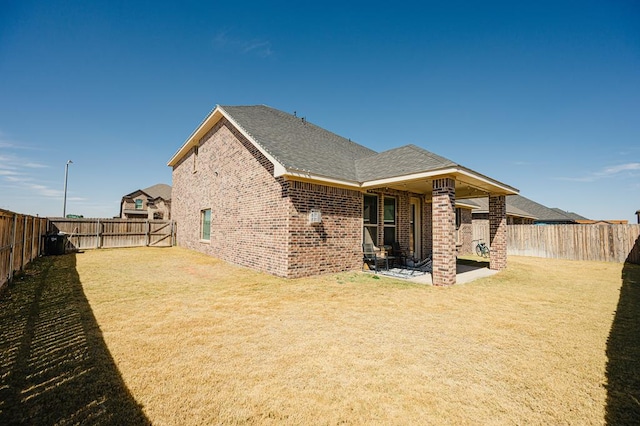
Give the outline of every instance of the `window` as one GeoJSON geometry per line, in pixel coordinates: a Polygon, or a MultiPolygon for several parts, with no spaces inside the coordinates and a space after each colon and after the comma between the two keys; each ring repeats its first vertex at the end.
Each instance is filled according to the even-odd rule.
{"type": "Polygon", "coordinates": [[[396,199],[391,197],[384,197],[384,245],[392,245],[396,240],[396,199]]]}
{"type": "Polygon", "coordinates": [[[363,223],[364,221],[363,240],[364,243],[371,243],[377,246],[378,202],[378,197],[374,195],[364,195],[363,212],[363,223]]]}
{"type": "Polygon", "coordinates": [[[462,209],[458,207],[457,209],[456,207],[456,217],[455,221],[456,229],[457,231],[460,227],[462,222],[462,209]]]}
{"type": "Polygon", "coordinates": [[[205,209],[201,211],[201,240],[210,241],[211,218],[211,209],[205,209]]]}
{"type": "Polygon", "coordinates": [[[199,150],[199,146],[197,145],[195,145],[193,149],[193,154],[194,152],[193,159],[193,173],[196,173],[197,169],[197,159],[199,150]]]}
{"type": "Polygon", "coordinates": [[[135,202],[135,209],[137,210],[141,210],[143,207],[143,200],[139,199],[136,199],[135,202]]]}

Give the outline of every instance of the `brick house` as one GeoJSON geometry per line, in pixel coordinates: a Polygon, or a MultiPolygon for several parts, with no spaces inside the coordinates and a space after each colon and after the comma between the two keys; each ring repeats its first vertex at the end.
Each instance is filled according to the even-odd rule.
{"type": "MultiPolygon", "coordinates": [[[[558,208],[550,208],[520,195],[508,195],[506,198],[507,225],[532,224],[564,224],[591,223],[594,222],[578,214],[562,210],[558,208]]],[[[472,214],[474,223],[484,223],[488,222],[488,204],[485,198],[467,200],[479,206],[474,209],[472,214]]]]}
{"type": "Polygon", "coordinates": [[[139,189],[122,197],[120,208],[120,218],[127,219],[154,219],[167,220],[171,219],[171,195],[172,189],[170,185],[164,184],[157,184],[145,189],[139,189]]]}
{"type": "Polygon", "coordinates": [[[516,189],[413,145],[408,145],[379,153],[314,125],[306,120],[263,105],[255,106],[216,106],[167,163],[173,170],[172,216],[177,223],[177,244],[234,263],[280,276],[293,278],[362,268],[362,241],[373,241],[378,247],[397,241],[403,249],[420,258],[433,253],[433,283],[439,285],[455,284],[456,276],[456,250],[471,251],[471,205],[464,205],[465,198],[488,197],[491,232],[491,268],[499,270],[506,267],[506,218],[505,195],[518,193],[516,189]]]}
{"type": "MultiPolygon", "coordinates": [[[[534,214],[523,210],[515,206],[513,201],[514,199],[512,195],[506,196],[506,209],[507,223],[508,225],[517,224],[531,224],[535,223],[536,217],[534,214]]],[[[475,198],[467,201],[467,202],[475,204],[476,206],[472,211],[472,219],[473,223],[489,224],[489,215],[488,200],[485,198],[475,198]]],[[[516,197],[520,197],[518,194],[516,197]]]]}

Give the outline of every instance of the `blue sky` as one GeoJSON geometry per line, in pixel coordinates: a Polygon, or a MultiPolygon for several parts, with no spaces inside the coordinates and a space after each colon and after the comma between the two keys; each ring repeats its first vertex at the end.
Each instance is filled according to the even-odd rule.
{"type": "Polygon", "coordinates": [[[171,183],[171,170],[165,164],[214,106],[264,104],[299,116],[378,151],[412,143],[520,189],[522,195],[546,205],[572,211],[593,219],[626,219],[635,223],[634,212],[640,208],[640,4],[636,1],[554,1],[340,2],[104,1],[58,1],[0,0],[0,209],[57,217],[62,214],[65,161],[72,160],[69,170],[67,212],[96,218],[117,216],[122,195],[159,183],[171,183]]]}

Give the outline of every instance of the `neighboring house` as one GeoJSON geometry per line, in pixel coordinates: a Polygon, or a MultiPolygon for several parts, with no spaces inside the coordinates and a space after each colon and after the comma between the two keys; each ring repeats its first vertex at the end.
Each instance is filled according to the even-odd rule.
{"type": "MultiPolygon", "coordinates": [[[[506,198],[507,218],[508,224],[574,224],[587,219],[575,213],[563,211],[557,208],[550,208],[520,195],[508,195],[506,198]]],[[[477,209],[474,209],[472,214],[474,223],[480,223],[488,221],[488,207],[486,201],[482,199],[472,200],[481,207],[477,209]]]]}
{"type": "Polygon", "coordinates": [[[576,218],[587,219],[574,213],[565,212],[559,209],[550,208],[520,195],[516,195],[507,197],[507,203],[535,217],[534,224],[576,224],[576,218]]]}
{"type": "MultiPolygon", "coordinates": [[[[506,196],[506,206],[507,224],[511,225],[514,224],[533,224],[537,218],[531,214],[520,209],[514,206],[512,201],[513,197],[521,197],[518,195],[514,196],[506,196]]],[[[478,206],[472,210],[472,219],[474,223],[489,223],[489,211],[488,200],[485,198],[479,198],[470,200],[478,206]]]]}
{"type": "Polygon", "coordinates": [[[171,219],[171,195],[172,189],[170,185],[164,184],[157,184],[147,188],[137,190],[122,197],[121,203],[120,214],[120,218],[137,219],[154,219],[167,220],[171,219]]]}
{"type": "Polygon", "coordinates": [[[586,219],[588,220],[577,220],[576,223],[581,224],[607,225],[624,225],[628,224],[628,220],[590,220],[586,219]]]}
{"type": "Polygon", "coordinates": [[[637,210],[635,214],[636,214],[637,218],[637,223],[640,224],[640,210],[637,210]]]}
{"type": "MultiPolygon", "coordinates": [[[[300,118],[269,107],[261,106],[216,106],[167,163],[173,170],[172,216],[177,223],[177,244],[237,264],[289,278],[349,270],[359,270],[362,266],[362,243],[369,240],[380,247],[398,241],[401,248],[421,259],[433,253],[433,282],[437,285],[454,284],[456,277],[456,206],[468,198],[488,197],[491,232],[491,268],[498,270],[506,268],[506,211],[505,196],[518,193],[516,189],[414,145],[408,145],[379,153],[328,131],[300,118]]],[[[470,222],[470,207],[459,211],[470,222]]],[[[471,246],[461,248],[470,252],[471,246]]]]}
{"type": "Polygon", "coordinates": [[[588,219],[587,218],[576,213],[562,210],[558,208],[553,208],[551,209],[555,211],[569,217],[571,219],[575,221],[575,223],[589,223],[593,222],[592,220],[588,219]]]}

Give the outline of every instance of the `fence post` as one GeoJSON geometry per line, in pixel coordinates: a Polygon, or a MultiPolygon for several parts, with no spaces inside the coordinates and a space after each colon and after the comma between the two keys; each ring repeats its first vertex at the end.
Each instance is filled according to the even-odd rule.
{"type": "Polygon", "coordinates": [[[100,238],[101,240],[100,223],[100,219],[97,219],[96,224],[96,249],[98,249],[101,247],[101,243],[100,238]]]}
{"type": "Polygon", "coordinates": [[[14,213],[12,231],[12,237],[10,247],[9,265],[9,269],[8,282],[12,280],[14,273],[14,265],[15,249],[15,245],[17,222],[17,213],[14,213]]]}
{"type": "Polygon", "coordinates": [[[42,242],[43,238],[42,225],[43,223],[42,218],[38,217],[38,244],[36,253],[36,257],[40,257],[41,256],[42,242]]]}
{"type": "Polygon", "coordinates": [[[150,243],[150,223],[148,219],[146,221],[146,244],[144,244],[148,247],[150,243]]]}
{"type": "Polygon", "coordinates": [[[23,231],[23,242],[22,246],[21,255],[20,270],[22,271],[24,267],[25,261],[25,255],[27,236],[27,220],[28,218],[25,214],[24,218],[23,231]]]}
{"type": "Polygon", "coordinates": [[[34,257],[33,252],[34,252],[35,236],[36,218],[32,216],[32,221],[31,240],[29,256],[29,262],[31,262],[32,261],[34,257]]]}
{"type": "MultiPolygon", "coordinates": [[[[50,226],[50,221],[47,217],[45,224],[45,234],[47,234],[50,226]]],[[[45,241],[41,241],[41,248],[42,252],[44,252],[44,247],[42,245],[44,242],[45,241]]],[[[42,240],[42,238],[40,239],[42,240]]]]}

